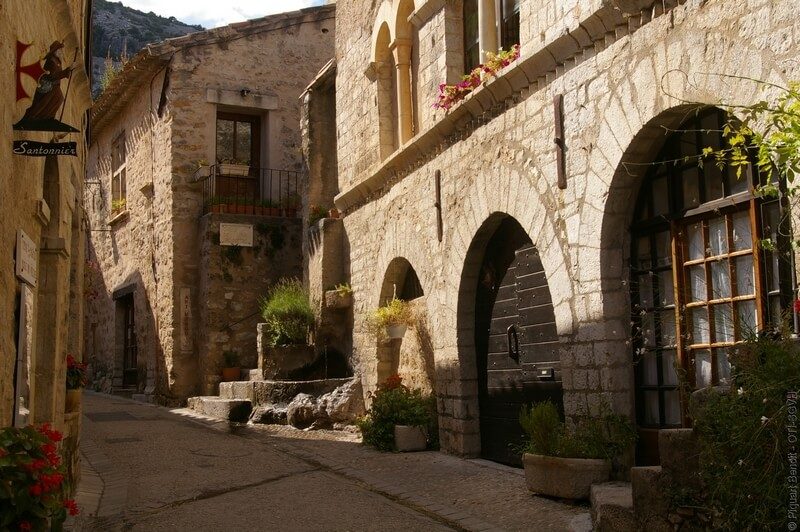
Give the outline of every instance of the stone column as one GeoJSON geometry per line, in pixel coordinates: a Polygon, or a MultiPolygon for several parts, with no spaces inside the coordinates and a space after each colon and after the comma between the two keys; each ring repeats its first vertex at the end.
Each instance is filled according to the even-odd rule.
{"type": "Polygon", "coordinates": [[[498,35],[497,13],[498,7],[496,0],[478,0],[478,7],[479,31],[480,55],[480,62],[485,64],[486,58],[486,52],[497,52],[499,40],[498,35]]]}
{"type": "Polygon", "coordinates": [[[413,106],[411,86],[411,39],[396,39],[391,47],[397,73],[398,130],[398,137],[401,146],[413,137],[413,106]]]}

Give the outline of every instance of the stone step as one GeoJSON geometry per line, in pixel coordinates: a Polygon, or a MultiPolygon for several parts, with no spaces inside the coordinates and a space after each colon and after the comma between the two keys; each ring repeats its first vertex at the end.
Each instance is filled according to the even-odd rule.
{"type": "Polygon", "coordinates": [[[633,467],[630,472],[634,514],[638,525],[641,529],[658,532],[663,531],[672,531],[673,527],[667,518],[669,510],[668,488],[662,466],[649,466],[647,467],[633,467]]]}
{"type": "Polygon", "coordinates": [[[609,482],[600,484],[596,484],[591,487],[591,512],[593,524],[593,530],[599,532],[634,532],[636,528],[636,522],[633,510],[633,500],[631,484],[626,482],[609,482]]]}
{"type": "Polygon", "coordinates": [[[682,429],[663,429],[659,431],[658,438],[660,461],[663,473],[668,476],[669,484],[690,487],[699,487],[699,449],[697,439],[693,429],[689,428],[682,429]]]}
{"type": "Polygon", "coordinates": [[[252,410],[252,404],[250,400],[230,399],[214,396],[200,396],[188,398],[188,407],[201,414],[212,417],[225,420],[239,422],[246,422],[248,419],[252,410]]]}

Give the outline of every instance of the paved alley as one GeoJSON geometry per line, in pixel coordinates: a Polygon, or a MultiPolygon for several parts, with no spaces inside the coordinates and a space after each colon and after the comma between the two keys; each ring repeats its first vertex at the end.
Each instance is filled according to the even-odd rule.
{"type": "Polygon", "coordinates": [[[532,496],[526,489],[521,471],[478,460],[464,460],[436,452],[405,454],[380,453],[359,445],[351,434],[327,432],[305,432],[279,426],[234,426],[199,416],[183,409],[170,410],[113,396],[85,392],[81,452],[83,471],[77,497],[83,514],[67,525],[74,530],[190,530],[194,531],[245,530],[589,530],[588,509],[532,496]]]}

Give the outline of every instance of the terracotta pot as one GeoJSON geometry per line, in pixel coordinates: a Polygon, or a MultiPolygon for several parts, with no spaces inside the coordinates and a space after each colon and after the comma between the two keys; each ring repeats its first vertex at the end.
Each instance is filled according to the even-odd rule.
{"type": "Polygon", "coordinates": [[[81,407],[82,389],[78,388],[78,389],[66,389],[65,408],[65,413],[79,412],[81,407]]]}
{"type": "Polygon", "coordinates": [[[427,435],[424,427],[417,426],[395,425],[394,429],[395,445],[397,451],[402,452],[424,451],[427,447],[427,435]]]}
{"type": "Polygon", "coordinates": [[[235,213],[238,214],[247,214],[247,206],[245,205],[236,205],[235,208],[235,213]]]}
{"type": "Polygon", "coordinates": [[[224,206],[221,204],[213,204],[215,205],[211,205],[211,212],[214,213],[220,213],[224,212],[224,206]]]}
{"type": "Polygon", "coordinates": [[[259,216],[265,215],[265,208],[261,206],[254,206],[254,210],[253,214],[259,216]]]}
{"type": "Polygon", "coordinates": [[[293,207],[289,207],[284,209],[284,216],[288,218],[292,218],[296,217],[297,213],[297,209],[293,207]]]}
{"type": "Polygon", "coordinates": [[[403,338],[405,333],[407,329],[407,325],[403,324],[397,324],[395,325],[390,325],[386,327],[387,336],[391,339],[399,339],[403,338]]]}
{"type": "Polygon", "coordinates": [[[245,214],[252,215],[253,215],[255,211],[255,207],[252,205],[246,205],[245,208],[245,214]]]}
{"type": "Polygon", "coordinates": [[[328,217],[333,219],[337,219],[340,217],[340,213],[338,209],[335,208],[331,208],[328,212],[328,217]]]}
{"type": "Polygon", "coordinates": [[[609,481],[611,466],[609,461],[601,459],[564,458],[531,454],[525,453],[523,457],[526,483],[530,491],[544,495],[576,500],[589,498],[592,485],[609,481]]]}
{"type": "Polygon", "coordinates": [[[271,207],[267,209],[267,215],[275,217],[279,216],[280,212],[280,209],[273,207],[271,207]]]}
{"type": "Polygon", "coordinates": [[[239,381],[241,378],[241,368],[237,367],[231,368],[222,368],[222,381],[226,382],[239,381]]]}

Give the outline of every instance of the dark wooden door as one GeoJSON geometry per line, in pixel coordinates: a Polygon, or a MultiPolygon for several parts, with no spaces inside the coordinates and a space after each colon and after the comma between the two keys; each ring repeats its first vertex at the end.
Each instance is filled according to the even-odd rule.
{"type": "Polygon", "coordinates": [[[138,382],[137,346],[135,326],[134,300],[132,294],[122,299],[124,315],[123,358],[123,387],[136,386],[138,382]]]}
{"type": "Polygon", "coordinates": [[[550,399],[561,408],[562,394],[560,364],[558,358],[555,318],[547,281],[538,252],[524,231],[514,219],[507,219],[500,226],[488,245],[480,275],[476,301],[476,338],[482,454],[484,458],[512,465],[522,465],[519,448],[524,442],[525,437],[519,423],[519,412],[523,405],[550,399]]]}

